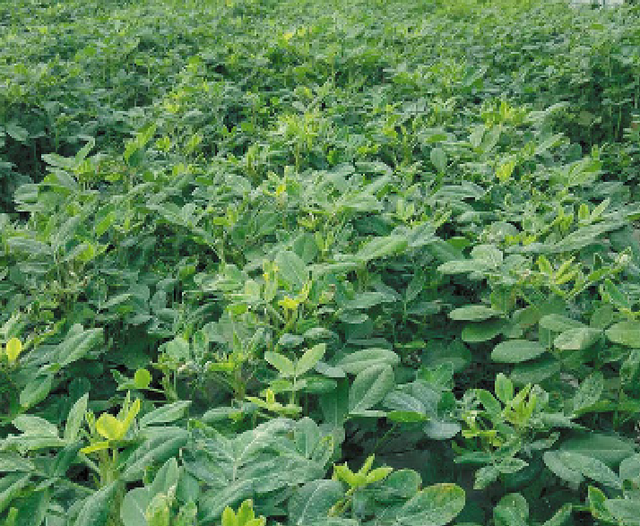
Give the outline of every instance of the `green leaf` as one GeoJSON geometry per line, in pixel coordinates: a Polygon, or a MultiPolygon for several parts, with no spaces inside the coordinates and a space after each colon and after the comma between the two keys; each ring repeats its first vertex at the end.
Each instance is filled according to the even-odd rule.
{"type": "Polygon", "coordinates": [[[116,496],[120,485],[119,481],[114,481],[101,489],[86,499],[73,526],[105,526],[109,519],[111,512],[111,506],[116,496]]]}
{"type": "Polygon", "coordinates": [[[192,402],[190,401],[179,401],[173,403],[164,405],[146,414],[140,418],[139,423],[140,427],[142,428],[153,425],[173,422],[183,417],[186,411],[192,402]]]}
{"type": "Polygon", "coordinates": [[[426,413],[426,408],[422,401],[408,393],[407,393],[402,390],[395,390],[387,395],[384,400],[385,407],[399,412],[420,413],[426,413]]]}
{"type": "Polygon", "coordinates": [[[355,254],[355,258],[364,262],[368,262],[375,259],[379,259],[396,253],[404,250],[408,244],[407,238],[403,236],[391,235],[392,236],[380,237],[375,238],[368,242],[355,254]]]}
{"type": "Polygon", "coordinates": [[[497,345],[491,354],[492,361],[503,363],[518,363],[534,359],[546,352],[546,348],[541,345],[537,342],[528,340],[508,340],[497,345]]]}
{"type": "Polygon", "coordinates": [[[147,526],[148,524],[145,516],[145,512],[151,501],[152,497],[151,493],[148,488],[135,488],[126,493],[123,499],[120,511],[120,517],[124,526],[147,526]]]}
{"type": "Polygon", "coordinates": [[[279,276],[284,280],[286,284],[290,285],[293,290],[300,290],[302,288],[309,278],[309,272],[303,260],[296,254],[290,251],[282,251],[277,254],[275,261],[278,268],[279,276]]]}
{"type": "Polygon", "coordinates": [[[41,526],[45,520],[51,499],[51,490],[48,488],[42,490],[32,492],[28,495],[14,503],[18,511],[15,523],[18,526],[41,526]]]}
{"type": "Polygon", "coordinates": [[[384,398],[393,388],[395,383],[393,369],[388,365],[374,365],[364,370],[357,375],[353,383],[349,392],[349,413],[359,413],[369,409],[384,399],[384,398]]]}
{"type": "Polygon", "coordinates": [[[281,376],[286,377],[291,377],[295,375],[295,366],[293,362],[288,358],[282,354],[270,351],[266,351],[264,355],[264,359],[271,365],[277,369],[281,376]]]}
{"type": "Polygon", "coordinates": [[[381,348],[371,348],[349,353],[335,365],[349,374],[358,374],[372,366],[377,365],[389,365],[393,367],[397,366],[400,362],[399,356],[393,351],[381,348]]]}
{"type": "Polygon", "coordinates": [[[475,245],[471,252],[471,256],[476,263],[481,262],[489,268],[493,269],[498,267],[503,263],[504,257],[503,252],[494,245],[475,245]]]}
{"type": "Polygon", "coordinates": [[[473,489],[477,490],[481,490],[487,488],[491,484],[498,480],[500,473],[497,467],[491,465],[487,465],[477,470],[475,474],[474,481],[473,489]]]}
{"type": "Polygon", "coordinates": [[[387,413],[386,417],[391,421],[395,422],[406,423],[410,423],[423,422],[429,419],[426,414],[413,411],[407,411],[395,410],[387,413]]]}
{"type": "Polygon", "coordinates": [[[453,320],[460,321],[483,321],[500,315],[500,312],[484,305],[469,305],[467,306],[458,308],[453,310],[449,313],[449,317],[453,320]]]}
{"type": "Polygon", "coordinates": [[[12,452],[0,452],[0,473],[15,472],[29,472],[36,469],[34,464],[30,460],[12,452]]]}
{"type": "Polygon", "coordinates": [[[606,509],[605,504],[607,498],[603,491],[593,486],[589,486],[587,495],[588,499],[589,508],[594,518],[607,522],[615,522],[615,517],[606,509]]]}
{"type": "Polygon", "coordinates": [[[427,421],[423,427],[423,431],[427,436],[433,440],[447,440],[452,438],[461,431],[461,427],[459,423],[451,421],[446,421],[433,417],[428,421],[427,421]]]}
{"type": "Polygon", "coordinates": [[[514,389],[513,382],[502,373],[498,373],[496,377],[495,384],[495,393],[499,400],[505,404],[509,403],[513,399],[514,393],[514,389]]]}
{"type": "Polygon", "coordinates": [[[542,526],[565,526],[569,521],[571,519],[573,506],[570,504],[565,504],[548,520],[543,523],[542,526]]]}
{"type": "Polygon", "coordinates": [[[461,337],[464,342],[471,343],[479,343],[491,340],[503,332],[505,328],[505,321],[497,319],[480,322],[466,324],[462,331],[461,337]]]}
{"type": "Polygon", "coordinates": [[[104,332],[102,328],[86,330],[82,330],[80,326],[76,325],[71,329],[77,328],[81,331],[68,337],[58,346],[56,350],[60,364],[64,367],[82,358],[94,347],[103,341],[104,337],[104,332]]]}
{"type": "Polygon", "coordinates": [[[430,159],[432,163],[439,173],[445,172],[447,167],[447,158],[446,154],[442,148],[436,147],[431,150],[430,155],[430,159]]]}
{"type": "Polygon", "coordinates": [[[587,327],[582,323],[558,314],[551,314],[544,316],[540,319],[539,324],[541,328],[557,332],[562,332],[574,329],[578,329],[587,327]]]}
{"type": "Polygon", "coordinates": [[[178,482],[180,471],[178,464],[175,458],[170,458],[158,471],[155,476],[153,482],[149,488],[152,496],[160,493],[169,494],[171,488],[176,486],[178,482]]]}
{"type": "Polygon", "coordinates": [[[295,364],[295,375],[300,376],[312,369],[323,357],[326,351],[326,344],[321,343],[314,346],[303,354],[295,364]]]}
{"type": "Polygon", "coordinates": [[[629,440],[624,440],[615,436],[593,432],[583,435],[579,435],[564,441],[560,448],[561,450],[577,453],[600,460],[612,468],[618,465],[624,459],[634,454],[635,450],[633,443],[629,440]]]}
{"type": "Polygon", "coordinates": [[[43,418],[30,415],[21,415],[12,420],[12,424],[18,429],[24,433],[30,435],[41,436],[58,437],[58,429],[56,425],[43,418]]]}
{"type": "Polygon", "coordinates": [[[573,470],[578,471],[585,477],[589,478],[607,486],[617,489],[622,489],[621,482],[616,474],[603,462],[597,459],[577,453],[565,451],[559,451],[558,453],[561,460],[565,465],[569,465],[573,470]]]}
{"type": "Polygon", "coordinates": [[[420,475],[416,471],[409,469],[401,469],[393,472],[377,487],[372,491],[375,491],[375,497],[377,501],[384,502],[395,502],[401,500],[405,500],[410,498],[417,494],[422,483],[420,475]]]}
{"type": "Polygon", "coordinates": [[[0,514],[4,511],[20,493],[29,482],[30,478],[30,474],[26,474],[12,473],[14,474],[5,475],[0,478],[0,514]]]}
{"type": "Polygon", "coordinates": [[[87,408],[89,395],[85,394],[74,403],[68,415],[63,437],[66,443],[74,443],[78,438],[79,432],[85,417],[85,415],[87,408]]]}
{"type": "Polygon", "coordinates": [[[338,386],[336,390],[320,397],[319,402],[325,422],[336,429],[342,426],[349,411],[349,383],[346,379],[338,382],[338,386]]]}
{"type": "Polygon", "coordinates": [[[364,292],[357,295],[354,299],[346,301],[339,305],[341,308],[349,310],[359,310],[368,309],[383,303],[393,301],[393,297],[377,292],[364,292]]]}
{"type": "Polygon", "coordinates": [[[6,133],[11,137],[17,141],[22,143],[26,142],[29,137],[29,132],[24,128],[18,125],[15,121],[10,121],[12,122],[7,123],[5,127],[6,133]]]}
{"type": "Polygon", "coordinates": [[[253,482],[250,480],[239,480],[225,486],[222,490],[212,490],[203,495],[198,503],[198,508],[202,517],[199,523],[206,524],[211,523],[221,515],[227,507],[252,496],[253,492],[253,482]]]}
{"type": "Polygon", "coordinates": [[[627,480],[640,479],[640,454],[636,454],[631,457],[626,458],[621,462],[619,472],[621,480],[627,480]]]}
{"type": "Polygon", "coordinates": [[[42,242],[31,239],[16,237],[12,237],[8,239],[7,244],[12,252],[20,252],[32,255],[42,255],[51,256],[53,251],[50,246],[42,242]]]}
{"type": "Polygon", "coordinates": [[[555,375],[561,370],[562,366],[560,362],[552,356],[548,355],[543,355],[534,361],[520,363],[515,366],[512,371],[510,377],[516,384],[525,385],[529,383],[534,384],[538,384],[555,375]]]}
{"type": "Polygon", "coordinates": [[[581,383],[573,399],[573,410],[575,414],[582,410],[591,406],[598,402],[603,391],[604,385],[604,378],[602,373],[598,371],[595,371],[581,383]]]}
{"type": "Polygon", "coordinates": [[[446,275],[451,274],[455,274],[476,272],[480,272],[488,270],[492,268],[492,266],[489,262],[474,260],[454,260],[443,263],[437,267],[438,272],[446,275]]]}
{"type": "Polygon", "coordinates": [[[450,522],[461,512],[465,505],[465,491],[455,484],[438,484],[426,488],[414,496],[400,508],[394,524],[398,526],[442,526],[450,522]]]}
{"type": "Polygon", "coordinates": [[[544,453],[543,458],[544,462],[548,469],[552,471],[555,475],[564,480],[576,484],[580,484],[584,479],[581,473],[581,471],[570,464],[567,464],[565,457],[561,456],[560,452],[556,451],[548,451],[544,453]]]}
{"type": "Polygon", "coordinates": [[[601,337],[602,333],[601,330],[589,328],[575,328],[564,331],[555,338],[554,343],[555,347],[561,350],[582,350],[587,348],[594,344],[601,337]]]}
{"type": "Polygon", "coordinates": [[[190,434],[183,430],[179,430],[182,432],[172,437],[161,437],[160,441],[151,441],[140,447],[128,459],[123,469],[122,475],[122,479],[129,482],[135,481],[141,479],[146,469],[157,463],[164,463],[170,458],[177,455],[181,448],[186,445],[190,434]]]}
{"type": "Polygon", "coordinates": [[[617,520],[621,521],[626,526],[640,526],[640,500],[636,499],[619,499],[609,499],[604,502],[604,506],[617,520]]]}
{"type": "Polygon", "coordinates": [[[494,518],[495,526],[528,526],[529,508],[527,501],[520,493],[506,495],[501,499],[494,509],[494,518]]]}
{"type": "Polygon", "coordinates": [[[52,375],[47,375],[45,376],[37,376],[33,379],[29,381],[20,394],[20,404],[25,410],[36,405],[47,397],[52,389],[54,376],[52,375]]]}
{"type": "Polygon", "coordinates": [[[620,322],[615,324],[605,331],[607,338],[614,343],[634,348],[640,348],[640,321],[626,321],[624,322],[620,322]]]}
{"type": "Polygon", "coordinates": [[[295,492],[289,501],[288,507],[289,519],[289,524],[297,526],[305,526],[314,521],[322,519],[326,519],[330,509],[343,497],[344,491],[341,483],[333,480],[315,480],[304,485],[295,492]]]}

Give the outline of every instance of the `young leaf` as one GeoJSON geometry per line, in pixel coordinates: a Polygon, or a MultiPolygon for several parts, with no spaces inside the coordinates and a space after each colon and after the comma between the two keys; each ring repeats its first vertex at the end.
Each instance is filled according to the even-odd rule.
{"type": "Polygon", "coordinates": [[[144,389],[148,388],[152,380],[151,374],[148,370],[144,368],[139,368],[141,369],[137,369],[134,375],[134,384],[137,389],[144,389]]]}
{"type": "Polygon", "coordinates": [[[126,432],[124,424],[122,422],[112,415],[107,413],[103,413],[96,422],[96,430],[100,435],[109,440],[121,440],[126,432]]]}
{"type": "Polygon", "coordinates": [[[18,357],[21,353],[23,349],[22,343],[19,339],[15,338],[11,338],[6,345],[6,353],[8,358],[9,364],[15,363],[18,357]]]}

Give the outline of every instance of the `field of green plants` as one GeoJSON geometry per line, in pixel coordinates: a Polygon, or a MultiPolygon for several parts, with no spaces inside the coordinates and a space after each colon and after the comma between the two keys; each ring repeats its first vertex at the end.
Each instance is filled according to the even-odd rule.
{"type": "Polygon", "coordinates": [[[640,515],[640,5],[598,10],[538,0],[13,0],[0,2],[0,524],[8,526],[639,526],[640,515]]]}

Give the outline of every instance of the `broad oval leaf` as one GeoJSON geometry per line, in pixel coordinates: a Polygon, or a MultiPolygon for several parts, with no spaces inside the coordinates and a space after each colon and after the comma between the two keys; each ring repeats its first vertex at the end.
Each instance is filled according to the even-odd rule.
{"type": "Polygon", "coordinates": [[[399,526],[442,526],[453,520],[462,510],[465,504],[465,493],[463,489],[454,484],[447,483],[430,486],[421,491],[404,504],[398,513],[395,524],[399,526]]]}
{"type": "Polygon", "coordinates": [[[453,320],[460,321],[483,321],[500,315],[500,312],[484,305],[468,305],[453,310],[449,313],[449,317],[453,320]]]}
{"type": "Polygon", "coordinates": [[[595,404],[598,402],[603,391],[604,385],[604,379],[603,375],[600,371],[596,371],[584,380],[580,385],[573,399],[573,411],[578,412],[595,404]]]}
{"type": "Polygon", "coordinates": [[[333,480],[316,480],[306,484],[296,491],[290,500],[288,505],[289,519],[289,524],[299,526],[305,526],[310,523],[322,519],[326,519],[329,511],[344,495],[344,491],[341,483],[333,480]]]}
{"type": "Polygon", "coordinates": [[[601,330],[590,328],[575,328],[564,331],[554,339],[554,346],[561,350],[582,350],[587,348],[594,344],[599,339],[602,334],[601,330]]]}
{"type": "Polygon", "coordinates": [[[303,260],[296,254],[290,251],[283,251],[278,253],[275,260],[278,269],[279,275],[286,284],[296,291],[302,289],[302,288],[309,278],[309,272],[303,260]]]}
{"type": "Polygon", "coordinates": [[[587,456],[600,460],[612,468],[615,468],[621,461],[635,453],[635,448],[632,441],[623,439],[617,436],[591,432],[593,433],[579,435],[564,441],[560,447],[560,450],[578,453],[587,456]]]}
{"type": "Polygon", "coordinates": [[[89,395],[85,394],[75,402],[68,414],[64,432],[64,439],[66,443],[71,443],[77,440],[80,428],[84,420],[87,408],[89,395]]]}
{"type": "Polygon", "coordinates": [[[557,332],[562,332],[574,329],[587,328],[584,324],[580,322],[558,314],[549,314],[542,317],[539,322],[541,328],[557,332]]]}
{"type": "Polygon", "coordinates": [[[499,319],[492,319],[481,322],[475,322],[469,323],[463,328],[461,337],[464,342],[471,343],[479,343],[491,340],[504,331],[505,325],[504,321],[499,319]]]}
{"type": "Polygon", "coordinates": [[[326,344],[320,343],[307,350],[298,360],[295,365],[295,375],[300,376],[312,369],[323,357],[326,351],[326,344]]]}
{"type": "Polygon", "coordinates": [[[617,498],[604,501],[605,508],[622,524],[630,526],[636,526],[640,525],[640,500],[636,499],[623,499],[617,498]]]}
{"type": "Polygon", "coordinates": [[[117,493],[120,483],[119,481],[115,481],[101,489],[86,499],[73,526],[105,526],[111,514],[111,505],[117,493]]]}
{"type": "Polygon", "coordinates": [[[370,261],[374,259],[379,259],[396,253],[405,249],[408,245],[408,240],[406,237],[397,235],[392,235],[384,237],[377,237],[368,242],[355,254],[355,258],[361,261],[366,262],[370,261]]]}
{"type": "Polygon", "coordinates": [[[120,517],[124,526],[147,526],[148,523],[145,516],[145,512],[151,502],[152,496],[148,488],[134,488],[127,493],[123,499],[120,511],[120,517]]]}
{"type": "Polygon", "coordinates": [[[396,353],[390,350],[381,348],[371,348],[350,353],[340,360],[336,365],[345,372],[351,374],[358,374],[370,367],[376,365],[385,365],[395,366],[400,363],[400,358],[396,353]]]}
{"type": "Polygon", "coordinates": [[[173,422],[183,417],[186,411],[191,404],[191,401],[179,401],[170,404],[164,405],[146,414],[140,418],[139,423],[141,428],[156,424],[168,423],[173,422]]]}
{"type": "Polygon", "coordinates": [[[519,363],[534,359],[546,352],[546,348],[536,342],[528,340],[508,340],[497,345],[491,354],[492,361],[503,363],[519,363]]]}
{"type": "Polygon", "coordinates": [[[289,377],[294,376],[295,372],[295,367],[293,362],[288,358],[282,354],[270,351],[266,351],[264,355],[264,359],[275,368],[276,368],[281,375],[285,377],[289,377]]]}
{"type": "Polygon", "coordinates": [[[612,342],[626,346],[636,348],[640,348],[640,321],[627,321],[621,322],[615,324],[605,331],[607,338],[612,342]]]}
{"type": "Polygon", "coordinates": [[[556,451],[548,451],[544,453],[543,458],[544,462],[548,469],[554,473],[555,475],[564,480],[576,484],[580,484],[584,479],[580,470],[570,464],[567,464],[566,459],[560,455],[560,452],[556,451]]]}
{"type": "Polygon", "coordinates": [[[373,365],[358,374],[355,379],[349,391],[349,413],[360,413],[369,409],[384,399],[384,398],[393,388],[395,383],[393,369],[388,365],[373,365]]]}

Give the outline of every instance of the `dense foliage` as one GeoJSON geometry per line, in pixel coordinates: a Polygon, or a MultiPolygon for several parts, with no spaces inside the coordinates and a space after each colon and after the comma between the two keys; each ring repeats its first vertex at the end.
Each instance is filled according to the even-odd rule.
{"type": "Polygon", "coordinates": [[[640,237],[640,6],[595,10],[540,0],[139,0],[14,0],[0,3],[0,523],[9,526],[439,526],[640,525],[640,237]]]}

